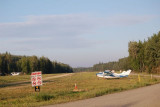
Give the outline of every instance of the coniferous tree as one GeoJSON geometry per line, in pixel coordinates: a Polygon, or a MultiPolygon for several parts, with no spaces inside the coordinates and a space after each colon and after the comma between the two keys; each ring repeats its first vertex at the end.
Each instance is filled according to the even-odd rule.
{"type": "Polygon", "coordinates": [[[4,54],[0,54],[0,73],[3,75],[7,75],[11,73],[12,72],[22,72],[24,74],[30,74],[31,72],[38,71],[42,71],[43,74],[58,73],[66,73],[73,72],[72,68],[69,65],[53,61],[52,63],[48,58],[44,57],[37,58],[39,57],[35,56],[19,56],[11,55],[11,54],[7,52],[4,54]]]}

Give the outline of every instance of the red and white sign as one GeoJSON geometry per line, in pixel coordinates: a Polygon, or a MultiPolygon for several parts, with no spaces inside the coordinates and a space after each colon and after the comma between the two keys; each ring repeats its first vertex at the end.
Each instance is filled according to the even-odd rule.
{"type": "Polygon", "coordinates": [[[32,87],[37,86],[41,86],[42,84],[42,75],[41,71],[36,71],[38,72],[32,72],[31,75],[31,79],[32,87]]]}

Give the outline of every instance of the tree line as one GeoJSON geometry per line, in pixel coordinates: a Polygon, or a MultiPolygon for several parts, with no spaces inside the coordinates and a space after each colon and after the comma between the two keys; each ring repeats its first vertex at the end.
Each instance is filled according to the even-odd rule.
{"type": "Polygon", "coordinates": [[[42,71],[43,74],[60,73],[69,73],[73,72],[72,66],[71,68],[69,65],[62,63],[54,61],[50,61],[48,58],[43,56],[39,58],[36,56],[21,56],[11,55],[11,54],[7,52],[3,54],[0,54],[0,71],[1,75],[7,75],[11,73],[12,72],[21,72],[23,74],[31,74],[31,72],[38,71],[42,71]]]}
{"type": "Polygon", "coordinates": [[[97,64],[93,65],[92,69],[93,71],[97,71],[112,70],[125,70],[130,69],[130,66],[128,62],[128,57],[124,57],[126,58],[122,58],[117,61],[107,62],[109,63],[102,63],[104,62],[97,64]]]}
{"type": "Polygon", "coordinates": [[[149,37],[147,41],[146,40],[142,41],[137,41],[139,42],[133,41],[129,42],[128,50],[129,52],[129,59],[131,66],[131,68],[135,70],[136,71],[141,72],[156,73],[160,73],[160,32],[156,34],[153,34],[153,36],[149,37]]]}
{"type": "Polygon", "coordinates": [[[88,72],[92,71],[92,67],[76,67],[78,68],[73,68],[73,71],[76,72],[88,72]]]}
{"type": "Polygon", "coordinates": [[[148,40],[141,41],[139,40],[138,42],[134,41],[130,41],[128,44],[128,48],[129,56],[124,58],[122,58],[117,61],[110,62],[106,63],[102,63],[102,62],[98,64],[92,65],[94,66],[90,68],[86,68],[86,70],[99,71],[108,70],[106,69],[113,70],[123,70],[132,69],[134,71],[139,72],[156,73],[160,73],[160,32],[156,34],[154,34],[148,38],[148,40]]]}
{"type": "Polygon", "coordinates": [[[130,66],[128,62],[129,62],[129,61],[128,57],[125,57],[118,60],[119,61],[114,61],[106,63],[100,62],[98,64],[94,64],[93,67],[82,67],[74,68],[74,72],[86,72],[97,71],[112,70],[125,70],[130,69],[130,66]]]}

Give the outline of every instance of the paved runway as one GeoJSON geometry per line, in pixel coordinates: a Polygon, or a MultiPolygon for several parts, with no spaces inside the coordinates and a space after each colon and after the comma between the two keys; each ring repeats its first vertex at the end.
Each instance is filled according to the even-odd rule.
{"type": "Polygon", "coordinates": [[[149,86],[136,89],[131,90],[118,93],[111,94],[89,99],[76,101],[75,102],[71,102],[62,104],[53,105],[45,106],[46,107],[160,107],[160,84],[156,84],[156,85],[149,86]]]}

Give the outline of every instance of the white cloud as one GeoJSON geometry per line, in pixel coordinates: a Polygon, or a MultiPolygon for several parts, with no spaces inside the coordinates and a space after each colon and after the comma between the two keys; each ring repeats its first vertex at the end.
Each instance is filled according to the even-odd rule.
{"type": "Polygon", "coordinates": [[[91,39],[89,40],[82,35],[85,35],[90,34],[90,35],[94,34],[95,31],[96,33],[97,28],[121,25],[130,25],[140,23],[142,23],[149,20],[153,18],[153,16],[138,16],[126,15],[122,15],[103,17],[90,16],[85,14],[69,14],[67,15],[56,15],[36,16],[25,16],[26,20],[27,21],[15,23],[17,22],[11,23],[0,23],[0,34],[1,40],[5,39],[5,43],[4,41],[0,43],[1,46],[6,45],[8,45],[8,47],[13,47],[14,45],[14,48],[19,47],[18,49],[21,48],[31,48],[35,47],[44,49],[44,47],[47,47],[52,49],[59,48],[84,48],[97,45],[97,43],[102,43],[91,39]]]}
{"type": "Polygon", "coordinates": [[[114,15],[107,18],[107,22],[109,25],[116,26],[114,25],[119,26],[124,26],[131,25],[140,24],[151,20],[155,18],[157,16],[153,15],[143,15],[139,16],[135,15],[124,15],[120,14],[122,15],[114,15]]]}
{"type": "Polygon", "coordinates": [[[23,22],[13,23],[8,23],[0,24],[0,30],[5,37],[8,36],[21,36],[25,37],[32,36],[30,37],[43,36],[76,36],[82,34],[87,33],[91,31],[97,26],[96,23],[98,20],[95,18],[91,18],[86,15],[50,15],[48,16],[27,16],[27,21],[23,22]]]}

